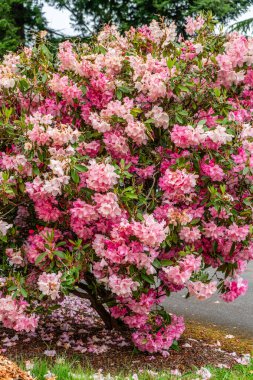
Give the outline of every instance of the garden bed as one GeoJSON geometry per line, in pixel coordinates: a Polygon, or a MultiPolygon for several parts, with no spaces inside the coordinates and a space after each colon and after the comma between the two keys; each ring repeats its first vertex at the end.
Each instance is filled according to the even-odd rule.
{"type": "Polygon", "coordinates": [[[237,363],[245,360],[244,354],[251,352],[252,342],[226,335],[216,329],[209,327],[204,327],[195,322],[189,322],[185,333],[179,341],[179,345],[174,347],[166,357],[159,354],[148,354],[135,351],[128,332],[110,331],[105,330],[101,321],[94,311],[90,308],[87,302],[74,297],[68,297],[61,308],[51,316],[42,317],[38,329],[33,333],[16,333],[7,329],[0,329],[0,337],[2,344],[2,353],[8,357],[20,361],[28,360],[32,361],[36,358],[50,357],[53,362],[58,357],[65,357],[67,361],[76,358],[84,368],[88,366],[96,370],[102,369],[110,373],[124,372],[128,373],[140,369],[149,369],[156,370],[177,369],[183,372],[208,365],[230,367],[237,363]]]}

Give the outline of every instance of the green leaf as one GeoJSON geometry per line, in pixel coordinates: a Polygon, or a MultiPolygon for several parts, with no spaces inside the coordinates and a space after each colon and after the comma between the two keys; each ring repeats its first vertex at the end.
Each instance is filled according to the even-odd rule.
{"type": "Polygon", "coordinates": [[[243,201],[244,204],[248,206],[252,206],[253,204],[252,198],[245,198],[243,201]]]}
{"type": "Polygon", "coordinates": [[[144,273],[141,274],[142,279],[149,283],[149,284],[153,284],[155,283],[154,278],[152,275],[148,275],[144,273]]]}
{"type": "Polygon", "coordinates": [[[166,259],[162,260],[161,261],[161,266],[164,266],[162,267],[166,266],[170,266],[174,264],[173,261],[166,259]]]}
{"type": "Polygon", "coordinates": [[[41,50],[44,55],[50,60],[52,58],[52,54],[51,53],[47,47],[46,45],[42,44],[41,46],[41,50]]]}
{"type": "Polygon", "coordinates": [[[11,285],[8,289],[8,291],[13,291],[17,289],[17,288],[14,284],[12,287],[11,285]]]}
{"type": "Polygon", "coordinates": [[[123,96],[121,91],[118,89],[116,91],[116,96],[118,100],[121,100],[123,96]]]}
{"type": "Polygon", "coordinates": [[[190,89],[187,87],[182,85],[178,85],[178,87],[181,91],[186,92],[190,92],[190,89]]]}
{"type": "Polygon", "coordinates": [[[218,88],[214,88],[213,91],[216,97],[220,97],[221,93],[220,89],[218,88]]]}
{"type": "Polygon", "coordinates": [[[156,268],[158,268],[158,269],[162,267],[161,262],[157,259],[156,258],[153,262],[153,266],[156,268]]]}
{"type": "Polygon", "coordinates": [[[125,86],[119,86],[118,89],[122,92],[128,94],[132,93],[133,91],[134,90],[130,88],[125,86]]]}
{"type": "Polygon", "coordinates": [[[25,296],[25,299],[28,295],[27,291],[23,288],[21,288],[20,291],[24,298],[25,296]]]}
{"type": "Polygon", "coordinates": [[[243,170],[243,175],[246,175],[249,171],[249,167],[245,167],[243,170]]]}
{"type": "Polygon", "coordinates": [[[47,252],[44,252],[38,256],[35,261],[35,264],[39,264],[45,257],[47,254],[47,252]]]}
{"type": "Polygon", "coordinates": [[[172,69],[176,61],[176,59],[173,59],[173,60],[170,58],[168,58],[167,61],[167,67],[170,69],[172,69]]]}
{"type": "Polygon", "coordinates": [[[76,166],[75,164],[75,169],[78,171],[83,172],[87,172],[88,170],[89,169],[85,166],[78,164],[76,166]]]}
{"type": "Polygon", "coordinates": [[[24,93],[28,91],[30,86],[28,82],[24,79],[21,79],[19,82],[19,87],[22,93],[24,93]]]}
{"type": "Polygon", "coordinates": [[[67,242],[64,241],[57,243],[56,247],[57,246],[58,247],[66,245],[66,243],[67,242]]]}
{"type": "Polygon", "coordinates": [[[79,175],[78,174],[76,170],[71,170],[71,177],[74,183],[78,184],[80,181],[79,175]]]}
{"type": "Polygon", "coordinates": [[[144,123],[145,124],[151,124],[155,122],[156,121],[152,118],[147,119],[144,123]]]}
{"type": "Polygon", "coordinates": [[[65,253],[61,251],[55,250],[57,251],[52,252],[55,253],[53,254],[63,259],[67,258],[66,257],[65,253]]]}
{"type": "Polygon", "coordinates": [[[40,173],[40,171],[36,164],[34,164],[33,167],[33,172],[35,175],[39,175],[40,173]]]}
{"type": "Polygon", "coordinates": [[[131,109],[130,113],[134,116],[136,117],[137,116],[142,113],[142,110],[139,108],[134,108],[132,109],[131,109]]]}
{"type": "Polygon", "coordinates": [[[178,351],[179,351],[180,348],[178,342],[175,340],[174,339],[173,343],[170,348],[173,350],[178,351]]]}
{"type": "Polygon", "coordinates": [[[42,76],[42,83],[46,83],[47,79],[47,75],[45,72],[42,76]]]}
{"type": "Polygon", "coordinates": [[[86,95],[87,91],[87,87],[83,85],[82,87],[81,85],[81,88],[83,95],[86,95]]]}

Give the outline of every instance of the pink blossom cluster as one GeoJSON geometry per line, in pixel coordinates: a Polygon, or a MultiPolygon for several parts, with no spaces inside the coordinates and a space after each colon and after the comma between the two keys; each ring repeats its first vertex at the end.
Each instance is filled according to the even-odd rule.
{"type": "Polygon", "coordinates": [[[19,301],[13,300],[11,296],[3,297],[0,293],[0,320],[6,328],[13,329],[17,331],[33,331],[36,329],[38,322],[38,316],[26,314],[26,309],[29,304],[25,301],[20,299],[19,301]]]}
{"type": "Polygon", "coordinates": [[[188,255],[185,259],[181,260],[178,265],[165,268],[163,270],[166,281],[167,281],[177,286],[181,286],[183,285],[189,280],[193,273],[199,271],[201,263],[201,261],[200,257],[195,257],[192,255],[188,255]]]}
{"type": "Polygon", "coordinates": [[[41,292],[45,295],[50,296],[51,300],[56,300],[59,296],[60,285],[60,281],[62,274],[60,271],[58,274],[52,273],[43,273],[39,276],[38,281],[38,287],[41,292]]]}
{"type": "Polygon", "coordinates": [[[221,295],[222,299],[226,302],[232,302],[237,298],[245,294],[248,288],[248,284],[247,280],[243,280],[241,277],[237,277],[239,278],[230,281],[226,280],[225,283],[225,293],[224,293],[221,295]]]}

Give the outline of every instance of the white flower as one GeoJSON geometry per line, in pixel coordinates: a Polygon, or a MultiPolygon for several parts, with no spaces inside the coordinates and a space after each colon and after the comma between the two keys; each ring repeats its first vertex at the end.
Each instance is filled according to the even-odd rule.
{"type": "Polygon", "coordinates": [[[212,376],[211,372],[206,368],[203,367],[199,369],[196,373],[197,375],[201,376],[202,380],[207,380],[211,378],[212,376]]]}
{"type": "Polygon", "coordinates": [[[46,380],[57,380],[57,379],[56,375],[50,372],[49,372],[45,374],[44,377],[46,380]]]}
{"type": "Polygon", "coordinates": [[[177,369],[173,370],[171,370],[171,375],[178,376],[182,376],[181,372],[177,369]]]}
{"type": "Polygon", "coordinates": [[[250,362],[251,358],[250,354],[246,354],[241,357],[239,358],[236,358],[236,361],[240,364],[244,365],[248,365],[250,362]]]}
{"type": "Polygon", "coordinates": [[[25,368],[28,372],[28,370],[32,370],[34,367],[34,363],[29,360],[28,360],[26,361],[25,362],[25,368]]]}
{"type": "Polygon", "coordinates": [[[2,220],[0,220],[0,233],[4,236],[6,236],[7,232],[13,225],[11,224],[9,224],[2,220]]]}
{"type": "Polygon", "coordinates": [[[46,350],[44,351],[44,355],[45,355],[49,357],[54,357],[56,355],[56,351],[54,350],[46,350]]]}

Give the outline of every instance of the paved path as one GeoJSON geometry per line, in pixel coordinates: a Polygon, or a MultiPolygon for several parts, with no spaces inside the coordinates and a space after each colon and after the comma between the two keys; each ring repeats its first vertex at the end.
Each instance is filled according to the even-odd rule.
{"type": "Polygon", "coordinates": [[[199,301],[192,297],[185,300],[184,297],[185,292],[173,293],[165,303],[166,309],[171,312],[175,312],[175,314],[184,316],[188,318],[211,323],[229,328],[231,334],[238,332],[250,338],[253,338],[253,262],[248,267],[248,271],[242,276],[249,281],[249,288],[246,295],[238,298],[237,300],[232,303],[225,303],[217,296],[215,296],[210,299],[203,301],[199,301]]]}

